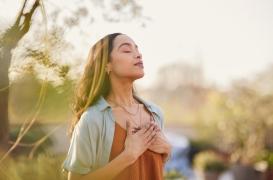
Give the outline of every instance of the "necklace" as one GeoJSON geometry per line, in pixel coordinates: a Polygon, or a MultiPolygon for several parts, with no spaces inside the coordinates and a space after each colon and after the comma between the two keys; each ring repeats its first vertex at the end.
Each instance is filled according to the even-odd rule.
{"type": "Polygon", "coordinates": [[[130,112],[127,108],[119,104],[118,104],[115,102],[111,100],[109,100],[109,101],[114,103],[116,107],[117,106],[120,107],[124,110],[131,115],[135,116],[138,112],[140,108],[138,107],[141,105],[137,104],[137,109],[135,113],[130,112]]]}
{"type": "MultiPolygon", "coordinates": [[[[142,111],[140,109],[140,116],[139,114],[140,118],[139,117],[140,121],[139,119],[139,125],[136,126],[138,127],[136,127],[134,132],[135,132],[141,129],[141,123],[142,115],[142,111]]],[[[130,119],[129,118],[129,120],[130,120],[130,119]]],[[[134,122],[134,121],[133,120],[133,122],[134,122]]]]}
{"type": "MultiPolygon", "coordinates": [[[[138,107],[136,112],[134,113],[132,113],[129,111],[123,106],[119,104],[118,104],[115,102],[109,99],[109,101],[114,103],[116,107],[117,106],[118,106],[120,107],[128,113],[133,116],[134,116],[138,113],[140,108],[140,104],[137,104],[138,107]]],[[[140,118],[139,123],[140,121],[139,125],[134,121],[130,118],[126,119],[129,120],[135,124],[136,125],[135,132],[141,129],[141,123],[142,113],[141,109],[139,115],[140,113],[139,117],[140,116],[139,120],[140,118]]]]}

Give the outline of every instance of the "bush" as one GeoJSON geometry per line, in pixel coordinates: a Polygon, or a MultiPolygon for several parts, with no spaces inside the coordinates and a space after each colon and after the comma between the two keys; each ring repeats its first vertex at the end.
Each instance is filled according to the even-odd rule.
{"type": "Polygon", "coordinates": [[[192,166],[193,162],[193,160],[196,154],[197,154],[202,151],[204,151],[210,149],[215,149],[215,147],[209,142],[205,140],[199,139],[192,139],[191,138],[190,143],[189,160],[192,166]]]}
{"type": "Polygon", "coordinates": [[[267,168],[269,169],[273,169],[273,152],[271,151],[267,151],[264,156],[263,159],[266,163],[267,164],[267,168]]]}
{"type": "Polygon", "coordinates": [[[197,154],[194,159],[194,167],[198,170],[205,172],[205,171],[216,172],[222,172],[227,169],[227,165],[226,165],[224,160],[218,155],[215,153],[211,151],[204,151],[197,154]]]}
{"type": "MultiPolygon", "coordinates": [[[[26,144],[30,144],[34,143],[45,136],[46,134],[42,128],[36,123],[23,137],[20,143],[26,144]]],[[[38,153],[45,153],[47,148],[54,143],[52,141],[50,138],[48,138],[40,145],[39,146],[35,152],[38,153]]],[[[21,154],[26,154],[30,152],[32,148],[32,146],[22,146],[18,145],[13,152],[14,155],[21,154]]],[[[11,129],[10,136],[10,140],[14,142],[16,140],[19,133],[21,127],[20,126],[16,126],[11,129]]]]}
{"type": "Polygon", "coordinates": [[[66,179],[65,174],[62,173],[61,165],[65,157],[64,156],[60,156],[45,154],[39,154],[36,158],[32,159],[28,159],[26,156],[22,156],[22,155],[18,157],[13,159],[9,158],[4,161],[4,163],[0,164],[0,179],[7,180],[60,180],[64,180],[66,179]]]}
{"type": "Polygon", "coordinates": [[[165,172],[164,175],[164,180],[186,180],[184,176],[182,174],[175,170],[170,170],[172,171],[165,172]]]}

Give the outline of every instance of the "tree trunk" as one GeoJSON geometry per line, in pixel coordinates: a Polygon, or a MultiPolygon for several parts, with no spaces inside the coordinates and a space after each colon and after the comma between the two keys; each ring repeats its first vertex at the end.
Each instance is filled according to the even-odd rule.
{"type": "Polygon", "coordinates": [[[29,11],[30,12],[24,13],[26,6],[28,0],[25,0],[21,9],[19,12],[15,22],[10,28],[5,31],[0,41],[0,64],[1,62],[0,69],[0,150],[5,150],[9,147],[8,143],[9,139],[9,125],[8,108],[9,86],[9,70],[11,62],[11,51],[16,47],[18,43],[24,36],[29,30],[31,24],[31,20],[34,12],[39,5],[39,0],[36,0],[29,11]]]}
{"type": "Polygon", "coordinates": [[[8,149],[9,131],[9,127],[8,108],[8,102],[9,88],[9,84],[8,71],[10,64],[10,59],[11,57],[10,50],[2,49],[0,60],[1,64],[0,69],[0,94],[0,138],[0,148],[5,151],[6,150],[8,149]]]}

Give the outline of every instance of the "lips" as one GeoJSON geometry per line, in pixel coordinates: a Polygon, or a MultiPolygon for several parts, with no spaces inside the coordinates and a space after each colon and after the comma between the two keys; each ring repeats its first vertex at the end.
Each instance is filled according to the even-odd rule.
{"type": "Polygon", "coordinates": [[[142,62],[139,62],[133,65],[143,68],[144,67],[142,62]]]}
{"type": "Polygon", "coordinates": [[[133,65],[142,64],[144,63],[142,61],[138,61],[138,62],[133,65]]]}

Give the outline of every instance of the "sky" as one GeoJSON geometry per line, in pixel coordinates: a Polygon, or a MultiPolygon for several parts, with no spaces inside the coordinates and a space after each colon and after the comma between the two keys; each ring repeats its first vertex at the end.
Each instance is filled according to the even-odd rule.
{"type": "MultiPolygon", "coordinates": [[[[178,61],[182,61],[187,63],[200,64],[203,68],[205,78],[208,83],[215,84],[221,86],[227,86],[233,79],[240,78],[248,78],[253,76],[260,71],[266,68],[268,64],[273,62],[273,1],[269,0],[173,0],[169,1],[147,0],[140,0],[139,3],[143,8],[142,14],[152,19],[146,22],[145,29],[138,20],[133,20],[129,22],[111,23],[105,21],[101,18],[97,18],[93,24],[89,25],[88,20],[81,22],[78,28],[70,29],[66,29],[65,33],[67,40],[76,46],[75,54],[84,58],[86,57],[89,49],[93,43],[106,34],[116,32],[121,32],[130,36],[138,45],[143,56],[145,76],[141,79],[136,81],[139,86],[148,87],[153,83],[160,68],[171,63],[178,61]]],[[[0,4],[0,23],[5,24],[12,22],[12,19],[20,6],[16,0],[2,0],[0,4]]],[[[73,1],[61,0],[57,1],[47,0],[45,4],[47,10],[58,7],[62,10],[63,16],[71,14],[75,5],[73,1]]],[[[91,12],[99,14],[99,10],[90,6],[87,2],[86,5],[91,12]]]]}

